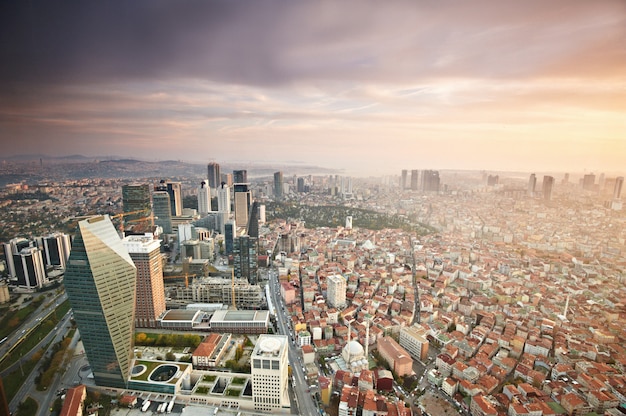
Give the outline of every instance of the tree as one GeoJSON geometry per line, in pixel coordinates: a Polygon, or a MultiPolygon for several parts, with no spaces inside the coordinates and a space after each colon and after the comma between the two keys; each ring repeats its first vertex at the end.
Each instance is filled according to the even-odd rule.
{"type": "Polygon", "coordinates": [[[176,358],[175,354],[171,351],[170,351],[166,353],[166,360],[169,361],[175,361],[176,359],[176,358]]]}
{"type": "Polygon", "coordinates": [[[135,338],[135,343],[143,346],[147,338],[147,335],[144,333],[138,333],[135,338]]]}

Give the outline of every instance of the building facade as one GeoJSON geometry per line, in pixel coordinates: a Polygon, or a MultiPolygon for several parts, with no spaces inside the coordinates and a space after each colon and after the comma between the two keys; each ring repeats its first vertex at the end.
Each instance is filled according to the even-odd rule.
{"type": "Polygon", "coordinates": [[[220,185],[221,181],[220,164],[212,162],[207,165],[208,171],[208,184],[210,188],[215,189],[220,185]]]}
{"type": "Polygon", "coordinates": [[[257,242],[257,238],[244,235],[236,238],[234,242],[233,251],[234,273],[236,277],[245,279],[250,283],[255,285],[258,281],[258,263],[257,242]]]}
{"type": "Polygon", "coordinates": [[[287,350],[288,338],[284,335],[274,335],[262,334],[259,337],[251,356],[251,360],[252,392],[255,410],[264,411],[270,411],[289,408],[290,404],[287,387],[288,379],[288,348],[287,350]]]}
{"type": "Polygon", "coordinates": [[[169,194],[165,191],[155,191],[153,194],[153,201],[154,221],[155,225],[159,226],[163,229],[163,233],[168,234],[172,234],[172,222],[171,207],[170,198],[169,194]]]}
{"type": "Polygon", "coordinates": [[[125,238],[123,242],[137,270],[136,277],[135,322],[135,327],[142,328],[157,328],[158,319],[165,310],[165,297],[163,277],[163,263],[160,251],[160,240],[156,240],[150,235],[143,236],[130,236],[125,238]]]}
{"type": "Polygon", "coordinates": [[[108,216],[96,216],[79,222],[77,233],[74,239],[64,281],[66,290],[94,377],[96,385],[125,388],[129,378],[133,353],[135,297],[136,283],[136,268],[108,216]]]}
{"type": "Polygon", "coordinates": [[[339,275],[332,275],[327,278],[327,301],[331,307],[337,308],[341,308],[345,307],[346,303],[346,280],[343,276],[339,275]]]}
{"type": "Polygon", "coordinates": [[[421,361],[425,361],[427,357],[429,345],[429,342],[426,336],[425,331],[419,330],[416,327],[413,326],[409,327],[402,327],[400,331],[399,344],[413,357],[421,361]]]}
{"type": "Polygon", "coordinates": [[[208,214],[211,210],[211,193],[206,181],[202,180],[198,188],[198,213],[203,216],[208,214]]]}

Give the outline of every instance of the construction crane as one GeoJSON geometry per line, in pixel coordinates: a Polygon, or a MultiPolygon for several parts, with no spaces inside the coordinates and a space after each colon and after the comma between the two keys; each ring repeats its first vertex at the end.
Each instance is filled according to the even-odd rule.
{"type": "MultiPolygon", "coordinates": [[[[146,214],[148,210],[145,209],[141,210],[137,210],[125,212],[120,213],[111,215],[112,214],[97,214],[78,216],[72,217],[72,219],[78,221],[93,217],[99,215],[109,215],[110,220],[116,219],[120,219],[120,231],[123,235],[124,231],[124,222],[123,218],[130,215],[142,214],[140,213],[146,214]]],[[[145,220],[150,219],[151,223],[151,226],[154,226],[154,216],[151,211],[150,214],[141,218],[135,219],[127,222],[136,222],[145,220]]]]}
{"type": "Polygon", "coordinates": [[[164,282],[165,280],[176,279],[184,279],[185,284],[185,288],[188,288],[189,284],[189,278],[191,277],[192,279],[196,277],[196,275],[194,274],[185,274],[183,275],[179,275],[163,276],[164,282]]]}
{"type": "Polygon", "coordinates": [[[231,291],[232,305],[234,310],[237,310],[235,296],[235,284],[234,269],[235,268],[231,269],[231,291]]]}
{"type": "MultiPolygon", "coordinates": [[[[146,208],[141,210],[136,210],[132,211],[124,212],[110,216],[111,219],[120,219],[120,232],[124,235],[124,217],[131,215],[142,214],[146,214],[148,210],[146,208]]],[[[151,226],[154,226],[154,217],[152,211],[150,211],[149,215],[139,218],[132,220],[126,222],[135,222],[144,221],[150,218],[151,226]]]]}

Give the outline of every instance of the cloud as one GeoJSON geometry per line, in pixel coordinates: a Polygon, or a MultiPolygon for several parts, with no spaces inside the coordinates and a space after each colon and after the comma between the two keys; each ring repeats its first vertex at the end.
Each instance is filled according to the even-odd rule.
{"type": "Polygon", "coordinates": [[[593,76],[596,71],[618,73],[624,66],[623,38],[626,31],[626,9],[622,1],[536,1],[514,2],[475,1],[470,3],[396,1],[383,5],[374,1],[316,2],[258,1],[253,2],[140,0],[131,2],[5,2],[0,10],[0,56],[5,64],[0,67],[0,78],[4,82],[77,84],[119,82],[130,80],[194,78],[226,83],[265,86],[305,81],[352,80],[363,82],[407,82],[435,76],[494,77],[533,76],[545,70],[564,71],[573,76],[593,76]],[[573,61],[584,65],[566,66],[573,61]],[[593,56],[593,64],[584,57],[593,56]]]}

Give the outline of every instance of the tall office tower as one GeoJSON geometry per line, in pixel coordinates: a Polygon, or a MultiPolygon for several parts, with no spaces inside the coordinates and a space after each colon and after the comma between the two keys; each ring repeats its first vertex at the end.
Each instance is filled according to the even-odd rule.
{"type": "Polygon", "coordinates": [[[221,176],[221,182],[225,183],[228,187],[232,187],[234,182],[233,181],[233,175],[230,173],[223,173],[221,176]]]}
{"type": "Polygon", "coordinates": [[[171,216],[182,216],[182,203],[181,182],[168,182],[164,180],[161,180],[159,185],[155,187],[155,191],[164,191],[168,193],[170,197],[171,216]]]}
{"type": "Polygon", "coordinates": [[[260,334],[254,349],[251,355],[251,363],[252,391],[254,406],[255,410],[264,411],[270,411],[290,408],[290,404],[287,385],[288,381],[288,339],[286,335],[278,335],[260,334]]]}
{"type": "Polygon", "coordinates": [[[229,214],[231,211],[230,187],[227,186],[225,182],[222,182],[217,190],[218,211],[229,214]]]}
{"type": "Polygon", "coordinates": [[[346,216],[345,224],[345,228],[349,230],[351,230],[353,226],[353,217],[351,216],[346,216]]]}
{"type": "Polygon", "coordinates": [[[245,235],[243,236],[239,236],[234,239],[233,253],[234,273],[237,278],[244,278],[251,284],[258,284],[258,258],[257,249],[258,239],[256,238],[245,235]]]}
{"type": "Polygon", "coordinates": [[[211,210],[211,193],[210,189],[207,184],[207,182],[203,180],[200,184],[198,188],[198,210],[199,214],[203,216],[208,214],[211,210]]]}
{"type": "Polygon", "coordinates": [[[151,201],[150,188],[148,184],[130,184],[122,186],[122,196],[123,210],[125,213],[134,212],[134,214],[124,216],[123,220],[127,229],[126,224],[136,226],[141,233],[151,229],[150,218],[152,210],[151,205],[151,201]]]}
{"type": "Polygon", "coordinates": [[[12,239],[7,243],[3,243],[4,252],[10,279],[11,278],[14,279],[17,277],[15,265],[13,259],[15,254],[19,254],[20,251],[25,248],[32,247],[34,243],[24,238],[19,237],[12,239]]]}
{"type": "Polygon", "coordinates": [[[494,186],[498,184],[499,182],[499,175],[488,175],[487,181],[487,185],[490,186],[494,186]]]}
{"type": "Polygon", "coordinates": [[[247,233],[245,233],[251,237],[259,238],[259,217],[260,215],[259,204],[256,200],[251,206],[250,210],[250,214],[247,227],[247,233]]]}
{"type": "Polygon", "coordinates": [[[122,388],[126,387],[130,372],[133,353],[136,274],[136,268],[108,216],[96,216],[79,222],[64,280],[66,290],[94,377],[96,385],[122,388]]]}
{"type": "Polygon", "coordinates": [[[220,164],[212,162],[208,164],[208,184],[210,188],[215,189],[220,185],[221,181],[220,164]]]}
{"type": "Polygon", "coordinates": [[[593,190],[595,183],[595,175],[593,174],[585,174],[583,178],[583,189],[586,190],[593,190]]]}
{"type": "Polygon", "coordinates": [[[440,181],[439,172],[434,170],[424,170],[422,176],[422,190],[426,192],[439,192],[440,186],[440,181]]]}
{"type": "Polygon", "coordinates": [[[537,180],[536,176],[533,172],[529,177],[528,190],[529,195],[533,196],[536,190],[536,186],[537,180]]]}
{"type": "Polygon", "coordinates": [[[613,193],[613,199],[620,199],[624,180],[624,177],[620,177],[622,176],[616,178],[613,193]]]}
{"type": "Polygon", "coordinates": [[[155,191],[152,196],[153,200],[153,205],[154,221],[155,225],[162,227],[164,234],[172,234],[172,222],[171,207],[170,196],[168,192],[164,191],[155,191]]]}
{"type": "Polygon", "coordinates": [[[135,308],[135,317],[134,321],[135,327],[144,328],[157,328],[157,320],[165,310],[165,297],[163,277],[163,266],[162,257],[160,251],[160,240],[154,239],[152,235],[147,234],[143,236],[132,235],[124,238],[123,243],[131,258],[136,268],[136,285],[135,308]]]}
{"type": "Polygon", "coordinates": [[[419,187],[418,184],[418,170],[411,170],[410,186],[411,190],[416,191],[417,191],[419,187]]]}
{"type": "Polygon", "coordinates": [[[233,182],[234,184],[241,183],[246,183],[248,182],[247,177],[247,170],[234,170],[233,173],[233,182]]]}
{"type": "Polygon", "coordinates": [[[283,195],[284,180],[283,179],[283,172],[279,171],[274,173],[274,194],[275,198],[279,200],[282,199],[283,195]]]}
{"type": "Polygon", "coordinates": [[[43,250],[43,255],[46,266],[57,266],[62,268],[66,268],[66,262],[69,257],[71,248],[71,243],[69,235],[61,233],[54,233],[47,236],[43,237],[37,239],[37,246],[43,250]]]}
{"type": "Polygon", "coordinates": [[[335,308],[341,308],[345,307],[346,303],[346,280],[343,276],[339,275],[332,275],[327,278],[327,301],[329,305],[335,308]]]}
{"type": "Polygon", "coordinates": [[[264,204],[263,204],[259,206],[259,224],[265,224],[266,222],[266,208],[264,204]]]}
{"type": "Polygon", "coordinates": [[[300,193],[304,193],[305,191],[305,182],[304,178],[300,177],[298,178],[297,179],[297,192],[300,193]]]}
{"type": "Polygon", "coordinates": [[[42,288],[48,282],[41,248],[35,247],[27,247],[22,249],[19,253],[13,255],[13,262],[15,269],[15,276],[17,280],[17,285],[21,288],[29,290],[34,290],[42,288]]]}
{"type": "Polygon", "coordinates": [[[247,226],[248,219],[249,215],[249,211],[252,200],[251,192],[249,189],[249,184],[245,183],[235,183],[233,187],[234,189],[234,212],[235,220],[238,226],[247,226]]]}
{"type": "Polygon", "coordinates": [[[543,183],[542,187],[543,193],[543,197],[545,201],[550,201],[552,197],[552,193],[554,184],[554,178],[551,176],[544,176],[543,179],[543,183]]]}
{"type": "Polygon", "coordinates": [[[401,172],[401,181],[400,186],[401,190],[407,189],[407,181],[408,171],[405,169],[404,168],[401,172]]]}
{"type": "Polygon", "coordinates": [[[569,175],[570,177],[569,173],[565,173],[563,178],[562,183],[565,184],[569,183],[569,175]]]}
{"type": "Polygon", "coordinates": [[[225,227],[224,238],[224,247],[226,255],[232,254],[234,249],[234,242],[236,234],[236,224],[235,220],[228,220],[225,224],[224,229],[225,227]]]}
{"type": "Polygon", "coordinates": [[[353,194],[352,177],[346,177],[342,176],[341,179],[341,194],[350,196],[353,194]]]}

